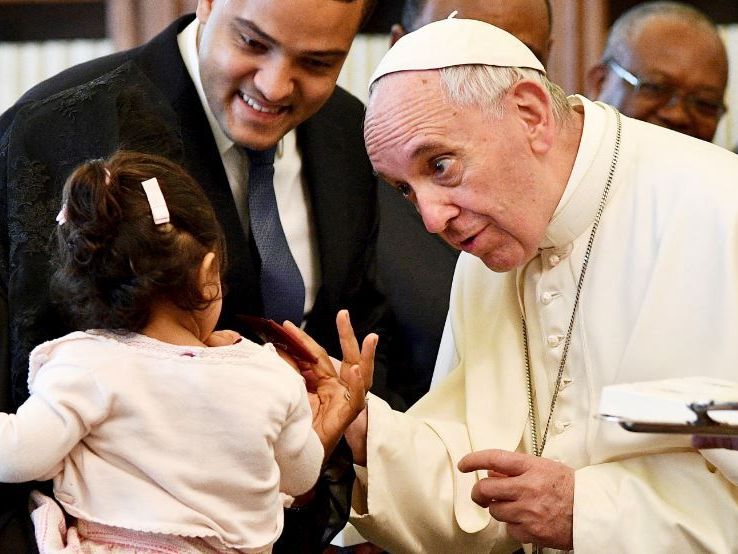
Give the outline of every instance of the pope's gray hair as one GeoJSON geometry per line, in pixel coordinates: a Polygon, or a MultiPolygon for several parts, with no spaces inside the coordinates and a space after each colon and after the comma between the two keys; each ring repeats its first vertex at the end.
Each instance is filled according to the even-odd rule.
{"type": "Polygon", "coordinates": [[[504,106],[501,100],[510,89],[518,82],[525,79],[533,81],[544,87],[550,98],[555,121],[559,124],[566,119],[571,110],[566,95],[562,89],[537,70],[526,68],[490,66],[478,64],[447,67],[440,70],[440,79],[441,87],[449,101],[458,106],[476,106],[500,119],[504,114],[504,106]]]}
{"type": "MultiPolygon", "coordinates": [[[[504,114],[503,96],[518,82],[525,79],[533,81],[544,87],[550,98],[555,121],[560,124],[565,121],[572,111],[564,91],[539,71],[527,68],[490,66],[481,64],[471,64],[443,68],[439,69],[441,89],[450,102],[461,107],[470,106],[476,107],[500,119],[504,114]]],[[[369,99],[370,101],[378,84],[383,80],[381,76],[369,86],[369,99]]]]}

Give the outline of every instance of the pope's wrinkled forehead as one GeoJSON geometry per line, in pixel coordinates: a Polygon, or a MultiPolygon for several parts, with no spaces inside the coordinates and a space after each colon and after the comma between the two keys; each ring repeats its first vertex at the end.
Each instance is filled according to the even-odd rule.
{"type": "Polygon", "coordinates": [[[397,148],[416,134],[432,131],[435,125],[440,124],[449,112],[447,100],[441,89],[438,70],[426,70],[390,74],[376,83],[376,87],[367,107],[364,123],[364,134],[365,144],[370,157],[383,147],[397,148]]]}
{"type": "Polygon", "coordinates": [[[527,46],[513,35],[499,28],[484,22],[470,19],[455,19],[453,13],[449,18],[428,24],[415,31],[404,36],[394,44],[382,59],[370,80],[370,90],[373,83],[385,75],[398,72],[437,69],[461,65],[479,64],[502,67],[530,68],[545,74],[545,70],[542,64],[527,46]]]}

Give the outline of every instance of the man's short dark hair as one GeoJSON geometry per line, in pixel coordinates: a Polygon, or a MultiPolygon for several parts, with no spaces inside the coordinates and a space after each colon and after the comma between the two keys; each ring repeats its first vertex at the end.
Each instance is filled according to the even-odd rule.
{"type": "Polygon", "coordinates": [[[405,0],[401,14],[401,24],[407,33],[416,30],[416,25],[423,7],[425,4],[425,0],[405,0]]]}

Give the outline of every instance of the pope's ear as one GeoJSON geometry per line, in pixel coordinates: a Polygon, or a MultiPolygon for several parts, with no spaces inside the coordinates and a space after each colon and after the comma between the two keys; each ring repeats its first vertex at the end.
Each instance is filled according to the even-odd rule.
{"type": "Polygon", "coordinates": [[[548,151],[552,144],[556,128],[556,124],[553,112],[552,100],[543,84],[532,80],[524,79],[514,84],[510,93],[517,115],[534,152],[542,154],[548,151]]]}

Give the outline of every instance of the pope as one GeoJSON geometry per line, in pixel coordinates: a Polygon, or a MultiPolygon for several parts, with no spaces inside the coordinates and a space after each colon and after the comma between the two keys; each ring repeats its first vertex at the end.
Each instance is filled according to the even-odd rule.
{"type": "Polygon", "coordinates": [[[347,434],[358,467],[351,519],[364,537],[392,552],[510,552],[520,547],[589,552],[734,552],[738,535],[738,451],[694,448],[689,436],[633,434],[595,417],[603,385],[697,375],[728,379],[734,376],[738,347],[738,157],[712,144],[621,115],[608,105],[577,96],[567,98],[547,77],[538,59],[516,37],[483,22],[451,18],[425,26],[399,40],[385,56],[372,78],[363,134],[375,171],[418,209],[426,228],[462,251],[454,276],[449,315],[436,367],[449,376],[404,415],[374,396],[347,434]]]}

